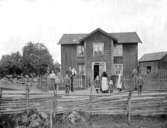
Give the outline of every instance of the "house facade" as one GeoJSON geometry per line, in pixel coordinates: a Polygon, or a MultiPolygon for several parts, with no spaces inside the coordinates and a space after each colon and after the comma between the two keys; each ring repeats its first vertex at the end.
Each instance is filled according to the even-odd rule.
{"type": "Polygon", "coordinates": [[[142,74],[156,73],[160,71],[160,70],[162,71],[167,70],[167,52],[158,52],[154,53],[148,53],[143,55],[139,60],[139,67],[142,74]]]}
{"type": "Polygon", "coordinates": [[[136,32],[113,33],[108,33],[99,28],[88,34],[65,34],[63,35],[58,43],[59,44],[61,45],[61,72],[64,77],[65,73],[65,72],[69,70],[69,67],[77,69],[76,70],[78,75],[82,75],[87,77],[88,78],[94,79],[97,75],[101,76],[102,72],[106,71],[109,76],[116,75],[119,73],[127,74],[125,73],[130,72],[135,68],[137,68],[138,60],[137,61],[138,55],[138,45],[141,41],[139,37],[136,32]]]}

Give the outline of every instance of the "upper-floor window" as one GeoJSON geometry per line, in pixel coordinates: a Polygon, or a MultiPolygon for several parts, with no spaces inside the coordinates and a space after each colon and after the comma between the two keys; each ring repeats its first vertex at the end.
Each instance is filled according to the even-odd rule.
{"type": "Polygon", "coordinates": [[[104,43],[100,42],[96,42],[98,43],[93,43],[93,54],[94,56],[99,55],[105,54],[104,53],[104,43]]]}
{"type": "Polygon", "coordinates": [[[113,52],[114,56],[122,56],[123,54],[123,49],[122,44],[115,44],[114,47],[114,51],[113,52]]]}
{"type": "Polygon", "coordinates": [[[123,64],[123,56],[114,56],[114,64],[123,64]]]}
{"type": "Polygon", "coordinates": [[[77,46],[77,56],[81,57],[84,56],[84,45],[81,45],[77,46]]]}

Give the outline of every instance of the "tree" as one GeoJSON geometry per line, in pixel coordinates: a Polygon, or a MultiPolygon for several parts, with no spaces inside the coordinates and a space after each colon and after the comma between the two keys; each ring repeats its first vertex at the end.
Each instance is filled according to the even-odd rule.
{"type": "Polygon", "coordinates": [[[24,74],[32,74],[32,73],[37,75],[44,74],[47,72],[48,68],[53,66],[53,61],[52,57],[49,52],[45,45],[40,43],[34,43],[30,42],[25,46],[23,48],[23,62],[24,70],[23,68],[24,74]]]}
{"type": "Polygon", "coordinates": [[[15,52],[17,53],[13,53],[10,55],[6,55],[2,56],[2,59],[0,61],[0,72],[1,76],[12,75],[18,75],[22,73],[22,57],[19,52],[15,52]]]}
{"type": "Polygon", "coordinates": [[[60,66],[61,66],[59,62],[55,62],[54,65],[54,69],[55,73],[61,72],[60,71],[60,66]]]}

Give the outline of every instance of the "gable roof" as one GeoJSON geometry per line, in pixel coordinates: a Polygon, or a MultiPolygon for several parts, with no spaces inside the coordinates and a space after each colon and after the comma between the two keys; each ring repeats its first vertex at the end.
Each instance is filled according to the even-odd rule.
{"type": "Polygon", "coordinates": [[[160,60],[166,55],[167,55],[167,52],[158,52],[154,53],[148,53],[143,55],[139,60],[139,62],[153,61],[160,60]]]}
{"type": "Polygon", "coordinates": [[[110,34],[106,32],[99,28],[97,28],[97,29],[88,34],[80,40],[79,39],[79,43],[80,41],[84,41],[85,39],[89,37],[93,34],[97,32],[99,32],[112,39],[115,41],[117,40],[110,34]]]}
{"type": "Polygon", "coordinates": [[[58,44],[79,44],[80,42],[81,41],[92,35],[94,33],[98,31],[102,32],[104,34],[112,39],[117,41],[119,43],[140,43],[142,42],[136,32],[129,32],[113,33],[108,33],[99,28],[97,29],[92,32],[88,34],[84,33],[86,34],[64,34],[59,41],[58,44]]]}

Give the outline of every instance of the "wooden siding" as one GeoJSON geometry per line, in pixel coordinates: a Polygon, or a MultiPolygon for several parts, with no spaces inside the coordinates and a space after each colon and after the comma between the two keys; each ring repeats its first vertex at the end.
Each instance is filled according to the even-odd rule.
{"type": "Polygon", "coordinates": [[[167,70],[167,55],[165,56],[159,61],[159,65],[158,68],[160,69],[167,70]]]}
{"type": "Polygon", "coordinates": [[[167,70],[167,54],[166,56],[161,59],[162,60],[152,61],[140,62],[139,65],[141,72],[141,73],[146,74],[147,70],[147,66],[151,66],[151,72],[158,72],[160,70],[167,70]]]}
{"type": "Polygon", "coordinates": [[[151,72],[158,72],[158,69],[159,61],[150,61],[148,62],[140,62],[139,64],[140,70],[142,74],[146,74],[147,72],[147,66],[151,66],[151,72]]]}
{"type": "Polygon", "coordinates": [[[134,68],[137,68],[138,62],[137,60],[138,56],[138,45],[137,43],[135,44],[123,44],[123,70],[124,74],[127,73],[131,73],[134,68]]]}
{"type": "Polygon", "coordinates": [[[65,76],[65,72],[70,68],[68,67],[76,67],[76,45],[61,45],[61,66],[63,78],[65,76]]]}
{"type": "Polygon", "coordinates": [[[113,46],[113,42],[110,38],[99,32],[95,32],[97,33],[92,34],[90,37],[85,40],[85,45],[86,51],[85,49],[86,54],[85,58],[86,64],[86,73],[89,77],[90,76],[92,75],[92,62],[106,62],[106,70],[109,75],[111,74],[112,62],[112,50],[111,50],[113,46]],[[99,56],[93,56],[93,43],[97,43],[95,42],[103,42],[104,44],[104,54],[99,56]]]}
{"type": "Polygon", "coordinates": [[[84,56],[82,57],[78,57],[77,54],[77,45],[73,44],[75,45],[61,45],[61,72],[64,78],[65,74],[65,73],[68,69],[69,71],[69,67],[75,68],[77,71],[78,73],[78,64],[83,64],[85,63],[84,56]]]}

